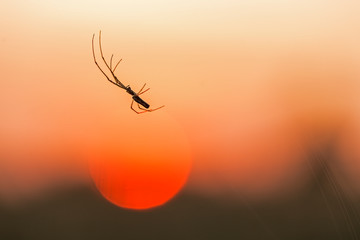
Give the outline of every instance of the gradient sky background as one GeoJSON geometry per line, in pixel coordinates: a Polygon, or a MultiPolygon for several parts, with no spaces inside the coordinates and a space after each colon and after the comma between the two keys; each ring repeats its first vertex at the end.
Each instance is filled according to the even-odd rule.
{"type": "MultiPolygon", "coordinates": [[[[155,150],[164,147],[155,140],[172,139],[162,153],[162,159],[170,158],[186,165],[192,160],[192,170],[187,186],[188,191],[232,196],[237,193],[247,193],[253,196],[271,196],[301,188],[308,178],[309,173],[304,160],[309,149],[320,148],[336,135],[336,153],[339,157],[338,169],[347,185],[354,185],[351,189],[360,189],[356,184],[359,175],[360,109],[359,100],[360,22],[358,1],[303,1],[277,0],[205,1],[125,0],[83,1],[16,0],[2,1],[0,9],[0,198],[5,199],[20,199],[59,185],[77,183],[87,180],[87,168],[83,156],[89,149],[88,144],[99,146],[115,142],[113,149],[121,148],[128,154],[135,153],[147,158],[133,143],[146,134],[148,141],[143,145],[155,150]],[[116,59],[124,58],[116,73],[120,80],[138,90],[145,81],[152,90],[144,98],[154,106],[167,105],[161,111],[139,116],[130,111],[130,96],[120,89],[109,84],[93,63],[91,52],[91,36],[101,30],[103,34],[103,48],[108,59],[113,52],[116,59]]],[[[156,162],[157,150],[147,157],[156,162]]]]}

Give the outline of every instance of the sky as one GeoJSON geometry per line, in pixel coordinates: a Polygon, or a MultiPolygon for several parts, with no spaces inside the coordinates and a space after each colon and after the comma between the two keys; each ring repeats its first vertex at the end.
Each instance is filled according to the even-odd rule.
{"type": "MultiPolygon", "coordinates": [[[[0,9],[0,113],[0,198],[6,201],[31,198],[58,186],[77,184],[88,181],[94,167],[89,171],[89,162],[131,161],[139,169],[152,169],[153,176],[162,176],[161,181],[173,182],[172,192],[163,199],[168,200],[185,186],[187,190],[203,194],[233,196],[240,192],[258,198],[273,196],[301,189],[309,178],[309,170],[306,166],[307,155],[311,148],[316,151],[331,143],[337,159],[336,170],[344,179],[345,185],[359,191],[357,180],[359,174],[360,110],[359,102],[360,24],[358,13],[360,6],[357,1],[303,1],[281,0],[175,1],[113,0],[95,1],[3,0],[0,9]],[[152,89],[143,97],[153,107],[166,105],[162,110],[137,116],[130,108],[131,98],[125,91],[108,83],[92,61],[91,38],[95,32],[97,40],[99,30],[102,31],[103,50],[107,59],[114,53],[114,60],[123,59],[116,71],[119,80],[137,90],[145,83],[152,89]],[[178,178],[170,181],[170,173],[178,178]]],[[[105,198],[109,198],[99,182],[95,181],[105,198]]],[[[104,178],[113,183],[113,177],[104,178]]]]}

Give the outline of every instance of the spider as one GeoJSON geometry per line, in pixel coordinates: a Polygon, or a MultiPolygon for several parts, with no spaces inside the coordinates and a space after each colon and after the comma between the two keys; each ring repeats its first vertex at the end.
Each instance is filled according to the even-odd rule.
{"type": "Polygon", "coordinates": [[[99,45],[101,57],[114,79],[115,80],[111,80],[98,64],[96,60],[94,48],[94,40],[95,34],[93,34],[92,41],[92,51],[95,64],[107,79],[108,81],[117,86],[123,89],[132,96],[132,101],[130,107],[132,110],[138,114],[154,111],[164,107],[164,105],[154,109],[149,109],[150,105],[140,98],[140,95],[151,89],[149,88],[143,91],[144,87],[145,89],[146,83],[143,85],[139,92],[134,92],[129,85],[126,86],[121,82],[117,78],[114,73],[117,67],[122,60],[121,58],[116,64],[113,69],[112,66],[113,53],[111,56],[110,60],[110,64],[108,64],[103,55],[102,47],[101,42],[101,30],[99,33],[99,45]],[[136,102],[138,107],[141,111],[138,111],[133,107],[134,101],[136,102]]]}

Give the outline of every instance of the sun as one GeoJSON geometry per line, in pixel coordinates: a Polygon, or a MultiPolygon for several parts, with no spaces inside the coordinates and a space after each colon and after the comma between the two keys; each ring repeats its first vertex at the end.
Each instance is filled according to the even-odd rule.
{"type": "Polygon", "coordinates": [[[116,205],[124,208],[135,209],[146,209],[162,205],[168,201],[178,193],[186,182],[191,166],[191,154],[187,138],[183,131],[176,122],[165,114],[159,114],[156,116],[150,116],[142,118],[138,118],[128,126],[126,130],[120,128],[104,133],[102,138],[88,150],[90,160],[89,163],[91,176],[98,190],[107,200],[116,205]]]}

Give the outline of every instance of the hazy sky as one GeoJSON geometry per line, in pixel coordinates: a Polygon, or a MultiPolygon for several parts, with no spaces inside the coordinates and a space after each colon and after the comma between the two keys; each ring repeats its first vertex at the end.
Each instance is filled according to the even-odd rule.
{"type": "MultiPolygon", "coordinates": [[[[176,145],[179,152],[191,152],[192,170],[189,186],[197,191],[210,190],[238,189],[258,193],[271,192],[275,189],[291,188],[303,180],[303,160],[306,147],[338,131],[342,132],[340,156],[356,160],[356,142],[360,139],[355,130],[359,116],[359,16],[360,4],[356,1],[292,1],[288,0],[178,1],[111,0],[97,1],[83,1],[16,0],[2,2],[0,10],[0,158],[0,194],[5,195],[18,194],[68,179],[82,179],[87,170],[81,160],[89,142],[98,146],[119,140],[113,147],[129,154],[138,152],[145,161],[155,161],[157,150],[150,156],[142,155],[143,149],[134,147],[137,141],[148,141],[142,145],[158,149],[162,147],[157,137],[172,133],[162,157],[188,163],[189,159],[183,159],[172,151],[176,145]],[[147,116],[138,116],[130,110],[131,97],[122,90],[108,83],[93,62],[91,52],[91,36],[101,30],[103,34],[103,46],[107,59],[114,53],[115,59],[124,58],[117,70],[117,77],[137,90],[146,82],[151,89],[144,97],[153,107],[165,104],[166,108],[147,116]]],[[[358,168],[348,167],[355,176],[358,168]]]]}

